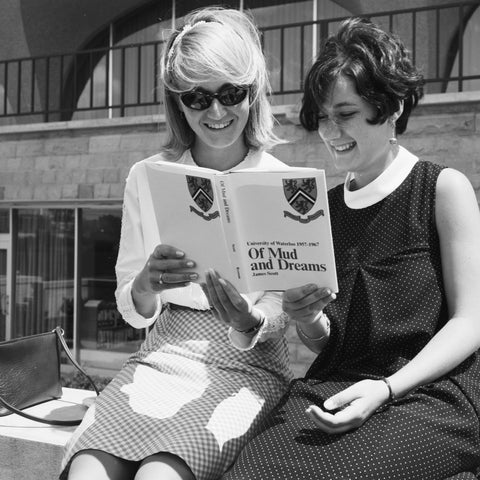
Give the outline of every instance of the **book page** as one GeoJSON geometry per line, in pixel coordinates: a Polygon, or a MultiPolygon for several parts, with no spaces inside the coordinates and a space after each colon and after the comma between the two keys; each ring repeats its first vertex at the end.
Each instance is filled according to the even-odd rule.
{"type": "Polygon", "coordinates": [[[214,188],[215,184],[214,177],[216,171],[199,167],[160,161],[147,165],[147,173],[160,235],[161,243],[171,245],[185,252],[186,256],[197,264],[194,269],[200,276],[198,282],[204,281],[204,273],[209,268],[215,268],[223,277],[228,279],[232,276],[230,260],[225,241],[218,195],[214,188]]]}
{"type": "Polygon", "coordinates": [[[324,287],[330,287],[334,293],[338,290],[324,170],[301,168],[292,168],[283,172],[230,172],[229,177],[229,196],[233,197],[234,209],[233,215],[237,226],[238,235],[236,247],[238,254],[234,261],[241,264],[233,266],[240,272],[251,291],[260,290],[284,290],[312,282],[324,287]]]}

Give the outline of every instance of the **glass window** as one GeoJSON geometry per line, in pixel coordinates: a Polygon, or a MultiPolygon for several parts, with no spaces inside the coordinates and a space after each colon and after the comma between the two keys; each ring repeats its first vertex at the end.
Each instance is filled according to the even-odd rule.
{"type": "Polygon", "coordinates": [[[0,209],[0,234],[8,234],[10,231],[10,210],[8,209],[0,209]]]}
{"type": "MultiPolygon", "coordinates": [[[[78,261],[80,277],[80,283],[79,328],[81,355],[82,360],[100,367],[103,359],[95,353],[100,350],[118,353],[128,353],[137,350],[144,337],[144,330],[135,329],[126,324],[117,309],[114,295],[116,287],[115,267],[118,251],[121,223],[121,209],[93,209],[84,208],[80,213],[80,226],[79,257],[78,261]]],[[[118,362],[123,361],[125,356],[119,355],[118,362]]]]}
{"type": "MultiPolygon", "coordinates": [[[[462,57],[462,75],[467,76],[480,76],[480,59],[478,53],[478,46],[480,43],[480,8],[477,7],[465,27],[462,43],[463,48],[462,57]]],[[[463,81],[461,91],[476,91],[480,90],[480,78],[463,81]]],[[[451,77],[459,74],[459,63],[460,55],[457,49],[454,62],[449,73],[451,77]]],[[[446,92],[456,92],[460,90],[458,81],[451,80],[448,84],[446,92]]]]}
{"type": "Polygon", "coordinates": [[[278,93],[272,97],[272,103],[275,105],[296,103],[301,97],[299,93],[288,94],[283,92],[295,91],[299,92],[302,84],[305,61],[311,58],[312,25],[269,29],[273,26],[312,21],[313,7],[312,0],[296,2],[282,2],[282,3],[266,1],[245,1],[245,8],[251,10],[257,24],[260,28],[264,27],[262,41],[269,71],[272,90],[278,93]]]}
{"type": "Polygon", "coordinates": [[[59,326],[64,329],[66,338],[71,341],[73,334],[74,262],[74,209],[19,209],[14,212],[14,224],[13,241],[15,248],[13,290],[13,305],[12,338],[46,332],[59,326]]]}
{"type": "Polygon", "coordinates": [[[272,88],[275,93],[272,99],[273,105],[296,104],[301,98],[301,93],[305,72],[311,64],[319,41],[319,34],[318,27],[312,27],[311,23],[314,19],[314,14],[316,10],[316,19],[332,18],[344,15],[348,16],[349,12],[332,1],[307,0],[278,2],[267,0],[257,1],[245,0],[245,8],[250,9],[258,25],[263,32],[262,41],[269,71],[272,88]]]}
{"type": "Polygon", "coordinates": [[[75,111],[71,119],[102,118],[108,115],[109,109],[112,117],[154,114],[160,113],[161,109],[158,85],[158,65],[161,53],[163,36],[161,31],[171,28],[171,4],[165,5],[156,3],[140,9],[114,23],[112,27],[113,37],[113,47],[111,57],[106,53],[110,40],[110,32],[105,30],[87,48],[102,46],[105,51],[96,56],[93,61],[87,57],[83,63],[84,69],[79,69],[78,75],[83,79],[82,90],[77,103],[77,109],[89,109],[91,104],[97,111],[75,111]],[[142,106],[135,106],[138,102],[142,106]]]}
{"type": "Polygon", "coordinates": [[[6,324],[8,304],[7,287],[7,259],[8,257],[6,249],[0,248],[0,341],[6,340],[6,324]]]}
{"type": "MultiPolygon", "coordinates": [[[[114,293],[116,288],[115,265],[118,252],[122,212],[121,208],[78,208],[78,232],[75,231],[75,209],[23,209],[13,210],[13,229],[12,240],[14,247],[12,290],[13,303],[11,328],[12,338],[49,331],[58,326],[63,328],[67,342],[72,346],[75,330],[77,335],[81,361],[90,366],[115,370],[121,367],[127,355],[138,349],[145,336],[145,330],[134,329],[124,321],[117,309],[114,293]],[[77,258],[78,279],[75,278],[75,241],[78,237],[77,258]]],[[[5,339],[6,323],[6,291],[7,251],[0,249],[0,339],[5,339]]]]}

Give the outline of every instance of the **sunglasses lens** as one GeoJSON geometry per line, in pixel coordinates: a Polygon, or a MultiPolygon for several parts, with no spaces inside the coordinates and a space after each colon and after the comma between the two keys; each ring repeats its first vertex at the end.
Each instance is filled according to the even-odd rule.
{"type": "Polygon", "coordinates": [[[242,102],[246,97],[248,93],[249,87],[244,87],[228,86],[221,90],[216,94],[212,94],[198,90],[193,90],[189,92],[181,94],[180,98],[183,104],[189,108],[195,110],[204,110],[210,107],[214,98],[218,98],[220,103],[225,106],[233,106],[242,102]]]}
{"type": "Polygon", "coordinates": [[[196,110],[203,110],[209,107],[212,101],[209,95],[203,92],[199,91],[193,91],[183,94],[180,96],[182,103],[189,108],[196,110]]]}
{"type": "Polygon", "coordinates": [[[242,102],[245,98],[249,89],[243,87],[239,87],[231,86],[233,87],[228,87],[220,92],[218,96],[219,101],[225,106],[231,106],[236,105],[242,102]]]}

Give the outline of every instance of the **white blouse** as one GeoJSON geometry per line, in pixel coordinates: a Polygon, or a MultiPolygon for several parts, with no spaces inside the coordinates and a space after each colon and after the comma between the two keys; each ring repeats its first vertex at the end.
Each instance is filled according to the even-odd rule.
{"type": "MultiPolygon", "coordinates": [[[[127,178],[124,194],[121,234],[119,250],[116,266],[117,288],[115,293],[118,309],[126,322],[136,328],[144,328],[150,326],[157,319],[163,304],[169,302],[199,310],[206,310],[210,308],[208,301],[199,284],[191,283],[184,287],[162,291],[157,297],[156,310],[152,317],[146,318],[136,311],[131,292],[134,279],[161,240],[156,221],[145,165],[165,158],[160,154],[156,154],[133,165],[127,178]]],[[[250,349],[259,341],[263,341],[272,336],[278,337],[286,330],[288,321],[286,315],[282,315],[281,302],[281,292],[254,292],[241,295],[258,311],[265,320],[262,327],[254,338],[248,337],[231,328],[229,330],[229,338],[238,349],[250,349]]],[[[254,168],[265,170],[285,168],[285,164],[266,152],[250,151],[244,160],[231,170],[254,168]]],[[[177,162],[194,166],[194,161],[188,149],[177,162]]]]}

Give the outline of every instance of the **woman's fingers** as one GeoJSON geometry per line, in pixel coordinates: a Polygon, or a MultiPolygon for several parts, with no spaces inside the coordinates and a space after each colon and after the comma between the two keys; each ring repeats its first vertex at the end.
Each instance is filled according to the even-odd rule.
{"type": "Polygon", "coordinates": [[[151,256],[158,259],[169,259],[167,258],[176,259],[180,259],[185,257],[185,253],[175,247],[169,245],[163,244],[158,244],[155,248],[151,256]]]}
{"type": "Polygon", "coordinates": [[[323,405],[326,410],[331,411],[343,408],[351,403],[360,396],[355,392],[357,383],[353,385],[328,398],[323,405]]]}
{"type": "Polygon", "coordinates": [[[219,291],[218,286],[215,285],[217,281],[214,276],[209,273],[211,272],[206,272],[205,278],[205,282],[206,286],[208,292],[207,297],[209,300],[211,306],[221,315],[225,315],[225,309],[221,300],[219,297],[219,291]]]}
{"type": "Polygon", "coordinates": [[[243,312],[249,309],[246,302],[231,283],[220,277],[218,275],[213,269],[209,269],[206,273],[207,285],[214,289],[215,295],[225,311],[232,311],[232,309],[239,312],[243,312]]]}
{"type": "Polygon", "coordinates": [[[357,382],[347,388],[327,399],[322,406],[312,405],[306,411],[307,415],[313,420],[318,428],[328,433],[342,433],[359,427],[374,413],[377,408],[385,402],[385,396],[389,394],[385,391],[384,384],[381,380],[369,380],[371,379],[357,382]]]}
{"type": "Polygon", "coordinates": [[[166,258],[161,259],[157,258],[152,255],[149,259],[147,263],[149,270],[154,271],[172,271],[184,269],[189,269],[194,268],[195,264],[192,260],[183,258],[176,259],[166,258]]]}
{"type": "Polygon", "coordinates": [[[303,286],[288,290],[284,292],[282,305],[285,312],[294,319],[308,318],[314,318],[318,312],[322,310],[329,303],[336,298],[335,294],[328,288],[321,288],[313,284],[308,284],[303,286]]]}
{"type": "Polygon", "coordinates": [[[314,284],[307,284],[294,288],[285,290],[283,297],[284,301],[290,304],[303,304],[306,298],[315,292],[319,290],[318,286],[314,284]]]}
{"type": "Polygon", "coordinates": [[[355,412],[354,406],[350,406],[340,411],[333,414],[325,411],[315,405],[311,405],[306,411],[307,415],[311,418],[315,425],[323,431],[330,434],[341,433],[357,428],[363,423],[362,419],[355,412]]]}
{"type": "Polygon", "coordinates": [[[191,260],[185,257],[184,252],[172,246],[160,244],[155,248],[146,265],[149,277],[150,284],[154,290],[159,290],[167,288],[176,288],[187,284],[198,279],[198,273],[184,270],[190,270],[195,267],[195,263],[191,260]]]}
{"type": "Polygon", "coordinates": [[[219,284],[222,288],[225,295],[224,299],[227,305],[232,307],[236,310],[240,312],[245,312],[248,308],[248,304],[235,287],[229,281],[218,276],[218,274],[214,271],[212,272],[217,279],[219,284]]]}
{"type": "Polygon", "coordinates": [[[304,308],[321,301],[328,303],[334,293],[328,288],[321,288],[313,284],[308,284],[301,287],[284,291],[283,300],[284,305],[293,311],[304,309],[304,308]]]}
{"type": "Polygon", "coordinates": [[[317,426],[328,433],[341,433],[359,427],[368,417],[365,409],[363,405],[362,396],[356,392],[355,384],[350,387],[327,399],[322,406],[312,405],[306,410],[307,415],[315,422],[317,426]]]}
{"type": "Polygon", "coordinates": [[[173,259],[161,260],[153,259],[149,262],[149,266],[151,270],[165,271],[173,271],[185,269],[190,269],[194,268],[195,264],[192,260],[171,260],[173,259]]]}
{"type": "Polygon", "coordinates": [[[182,264],[177,264],[171,265],[170,262],[157,264],[150,262],[148,266],[148,272],[150,284],[155,290],[167,288],[176,288],[180,286],[184,286],[190,282],[198,279],[198,274],[191,271],[185,271],[179,272],[178,269],[184,269],[191,268],[191,262],[182,262],[182,264]]]}

